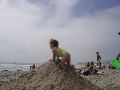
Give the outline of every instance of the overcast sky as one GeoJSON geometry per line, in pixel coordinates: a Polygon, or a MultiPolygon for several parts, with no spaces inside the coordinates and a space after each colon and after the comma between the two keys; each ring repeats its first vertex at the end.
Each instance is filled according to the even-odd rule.
{"type": "Polygon", "coordinates": [[[96,51],[99,51],[102,57],[102,60],[110,60],[116,57],[116,56],[120,50],[120,35],[116,34],[120,31],[120,0],[0,0],[0,62],[4,61],[5,62],[45,62],[52,57],[51,49],[49,47],[49,41],[51,38],[55,38],[59,41],[60,45],[59,47],[63,48],[69,52],[71,53],[71,58],[72,63],[82,62],[96,60],[96,51]]]}

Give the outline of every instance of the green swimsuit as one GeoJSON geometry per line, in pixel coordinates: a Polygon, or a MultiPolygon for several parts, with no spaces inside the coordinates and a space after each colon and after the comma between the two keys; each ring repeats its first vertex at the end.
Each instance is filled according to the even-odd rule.
{"type": "Polygon", "coordinates": [[[63,55],[64,55],[66,51],[64,49],[58,48],[57,48],[56,52],[56,56],[59,57],[63,57],[63,55]]]}

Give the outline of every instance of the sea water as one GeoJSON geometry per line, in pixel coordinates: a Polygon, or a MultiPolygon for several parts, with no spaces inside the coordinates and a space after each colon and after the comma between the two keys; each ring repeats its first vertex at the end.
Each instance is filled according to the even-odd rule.
{"type": "MultiPolygon", "coordinates": [[[[16,70],[29,71],[30,70],[30,66],[34,64],[31,63],[0,63],[0,71],[6,70],[11,71],[18,71],[16,70]]],[[[74,64],[75,68],[80,68],[85,66],[85,64],[83,63],[76,63],[78,64],[74,64]]],[[[36,63],[35,66],[40,66],[42,64],[40,63],[36,63]]]]}
{"type": "Polygon", "coordinates": [[[74,64],[75,68],[80,68],[85,66],[85,64],[74,64]]]}
{"type": "MultiPolygon", "coordinates": [[[[15,71],[19,70],[24,71],[29,71],[30,70],[30,66],[33,64],[29,63],[25,64],[27,63],[0,63],[0,71],[6,70],[11,71],[15,71]]],[[[37,66],[40,64],[35,64],[37,66]]]]}

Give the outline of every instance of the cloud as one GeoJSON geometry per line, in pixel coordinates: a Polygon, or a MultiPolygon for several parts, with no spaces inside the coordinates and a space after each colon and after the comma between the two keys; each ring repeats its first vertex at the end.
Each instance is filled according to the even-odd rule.
{"type": "Polygon", "coordinates": [[[116,33],[119,31],[120,25],[119,27],[120,21],[120,16],[119,9],[120,11],[120,6],[115,7],[100,11],[98,11],[93,15],[88,15],[88,14],[81,17],[73,17],[72,15],[73,11],[72,7],[76,6],[77,0],[50,0],[48,4],[41,3],[37,4],[36,3],[32,3],[28,0],[18,0],[20,1],[12,0],[1,0],[0,3],[0,45],[1,43],[0,49],[1,51],[0,56],[0,60],[2,61],[19,62],[44,62],[48,60],[48,59],[52,57],[52,55],[51,51],[49,47],[49,39],[51,38],[55,38],[59,40],[60,42],[60,47],[64,48],[69,51],[72,55],[72,61],[73,63],[82,61],[95,60],[95,54],[96,50],[101,52],[104,59],[110,59],[114,57],[120,49],[119,44],[120,44],[119,40],[120,40],[116,33]]]}

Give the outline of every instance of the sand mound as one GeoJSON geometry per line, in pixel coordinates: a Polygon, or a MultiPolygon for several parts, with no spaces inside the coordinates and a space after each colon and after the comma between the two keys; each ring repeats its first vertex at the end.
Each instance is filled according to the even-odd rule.
{"type": "Polygon", "coordinates": [[[42,65],[43,66],[38,67],[34,70],[27,73],[23,74],[16,80],[14,80],[9,83],[8,83],[5,85],[0,86],[0,90],[102,90],[96,86],[92,84],[87,80],[80,76],[76,75],[76,74],[71,72],[67,72],[63,70],[59,70],[59,68],[57,68],[53,62],[48,62],[42,65]]]}

